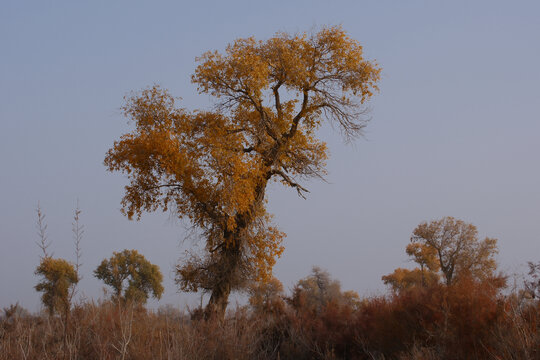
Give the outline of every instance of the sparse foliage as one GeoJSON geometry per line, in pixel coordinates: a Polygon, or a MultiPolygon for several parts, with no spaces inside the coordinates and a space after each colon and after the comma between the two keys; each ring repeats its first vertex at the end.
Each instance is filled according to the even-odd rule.
{"type": "Polygon", "coordinates": [[[281,243],[284,234],[273,226],[265,204],[266,187],[269,181],[278,181],[296,190],[301,197],[308,192],[298,180],[324,176],[327,146],[314,135],[324,119],[335,123],[348,141],[357,137],[367,123],[363,115],[366,102],[377,88],[380,71],[376,64],[364,59],[361,46],[339,27],[330,27],[313,34],[292,35],[280,33],[265,41],[258,41],[253,38],[239,39],[228,46],[225,53],[207,52],[197,59],[199,64],[192,78],[200,92],[212,95],[217,101],[216,111],[190,111],[175,106],[175,100],[167,91],[155,86],[127,99],[123,112],[135,125],[135,130],[122,136],[106,154],[105,164],[109,170],[126,173],[130,180],[122,202],[124,213],[130,218],[139,218],[144,211],[167,210],[172,207],[179,217],[188,219],[201,233],[206,242],[205,253],[191,255],[178,268],[178,283],[182,289],[190,291],[204,290],[212,293],[207,309],[211,313],[224,314],[230,292],[243,287],[252,279],[269,280],[274,263],[283,251],[281,243]]]}
{"type": "Polygon", "coordinates": [[[540,298],[540,262],[536,263],[536,264],[532,262],[528,262],[529,271],[528,274],[529,278],[525,280],[525,289],[530,296],[534,299],[540,298]]]}
{"type": "Polygon", "coordinates": [[[103,280],[105,284],[112,287],[116,298],[124,301],[142,303],[146,302],[150,294],[155,298],[159,299],[164,291],[162,284],[163,277],[158,266],[151,263],[135,250],[124,250],[121,252],[114,252],[112,258],[103,260],[94,272],[96,278],[103,280]]]}
{"type": "Polygon", "coordinates": [[[281,303],[284,295],[284,291],[282,283],[277,278],[273,277],[265,282],[254,282],[248,287],[249,301],[250,306],[258,313],[262,313],[270,311],[276,303],[281,303]]]}
{"type": "Polygon", "coordinates": [[[298,281],[293,290],[292,301],[295,306],[300,306],[320,312],[326,305],[332,302],[336,304],[346,304],[355,307],[359,304],[360,299],[357,293],[353,291],[342,292],[341,287],[341,283],[337,280],[332,278],[328,272],[316,266],[314,266],[310,275],[298,281]]]}
{"type": "Polygon", "coordinates": [[[22,307],[17,301],[16,303],[3,308],[3,314],[0,318],[7,323],[10,324],[22,318],[26,318],[30,316],[30,314],[26,308],[22,307]]]}

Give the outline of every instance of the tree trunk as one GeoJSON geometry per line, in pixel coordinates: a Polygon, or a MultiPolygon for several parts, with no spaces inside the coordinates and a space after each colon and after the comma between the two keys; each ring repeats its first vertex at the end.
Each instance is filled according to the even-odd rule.
{"type": "Polygon", "coordinates": [[[233,284],[237,281],[239,266],[241,266],[243,247],[242,249],[243,233],[252,223],[255,220],[253,216],[258,206],[260,206],[264,198],[267,183],[269,176],[262,180],[255,189],[255,200],[248,211],[244,213],[236,215],[236,221],[237,227],[234,233],[226,231],[224,235],[224,240],[226,245],[222,247],[219,267],[221,271],[219,278],[212,290],[210,299],[205,309],[204,315],[206,319],[215,318],[223,321],[228,303],[228,299],[233,288],[233,284]]]}
{"type": "Polygon", "coordinates": [[[241,253],[240,239],[239,239],[228,247],[224,247],[221,256],[222,256],[218,265],[220,270],[223,271],[219,274],[219,278],[213,288],[210,299],[205,309],[205,318],[208,319],[214,318],[215,319],[223,320],[228,303],[228,299],[237,276],[237,270],[240,265],[241,253]]]}
{"type": "Polygon", "coordinates": [[[230,284],[223,282],[213,288],[210,299],[205,309],[205,319],[216,319],[223,320],[225,315],[226,308],[228,304],[228,298],[230,294],[231,290],[230,284]]]}

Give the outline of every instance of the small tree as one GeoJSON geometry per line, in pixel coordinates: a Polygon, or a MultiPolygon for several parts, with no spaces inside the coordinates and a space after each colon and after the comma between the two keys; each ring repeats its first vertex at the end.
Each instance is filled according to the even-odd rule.
{"type": "Polygon", "coordinates": [[[277,278],[273,277],[265,282],[252,282],[248,288],[249,299],[249,303],[254,310],[259,313],[263,313],[271,310],[273,306],[282,303],[282,300],[284,293],[283,285],[277,278]]]}
{"type": "Polygon", "coordinates": [[[70,320],[71,304],[76,292],[76,286],[80,280],[79,272],[81,264],[81,241],[83,233],[83,227],[80,223],[80,216],[81,212],[77,201],[77,206],[75,210],[73,227],[76,261],[75,265],[64,259],[52,257],[48,250],[50,243],[47,238],[45,216],[38,202],[37,211],[37,225],[39,240],[38,244],[43,254],[40,259],[40,263],[35,272],[36,275],[42,276],[42,281],[35,286],[36,291],[43,293],[41,298],[44,305],[51,316],[56,312],[60,313],[64,324],[64,332],[63,336],[64,346],[66,346],[70,327],[70,320]]]}
{"type": "Polygon", "coordinates": [[[342,305],[349,305],[354,308],[360,303],[360,298],[356,292],[352,291],[348,291],[342,292],[340,280],[333,279],[328,272],[316,266],[314,266],[310,275],[298,281],[293,290],[292,302],[295,307],[305,307],[319,312],[323,308],[331,302],[342,305]]]}
{"type": "Polygon", "coordinates": [[[70,309],[71,301],[71,290],[79,281],[75,267],[70,263],[64,259],[48,257],[44,257],[34,273],[43,277],[43,280],[35,286],[36,291],[43,292],[42,301],[45,306],[51,315],[58,312],[66,316],[70,309]]]}
{"type": "Polygon", "coordinates": [[[124,250],[121,252],[114,252],[112,258],[103,260],[94,272],[94,274],[98,279],[103,280],[105,284],[112,287],[116,298],[124,302],[129,301],[133,301],[139,303],[146,303],[150,293],[155,298],[159,299],[164,291],[162,284],[163,276],[158,266],[151,263],[135,250],[124,250]]]}
{"type": "Polygon", "coordinates": [[[80,241],[82,237],[82,225],[79,224],[80,211],[78,205],[75,211],[75,220],[77,224],[77,232],[74,228],[77,263],[75,266],[66,260],[59,258],[53,258],[48,251],[50,244],[47,235],[47,226],[45,222],[45,216],[38,202],[36,211],[37,215],[37,227],[39,239],[38,245],[43,253],[39,265],[35,270],[35,274],[42,276],[42,281],[35,286],[36,291],[43,292],[42,297],[42,302],[52,316],[56,312],[61,313],[67,322],[71,305],[71,301],[75,292],[75,287],[80,279],[78,273],[80,265],[80,241]]]}

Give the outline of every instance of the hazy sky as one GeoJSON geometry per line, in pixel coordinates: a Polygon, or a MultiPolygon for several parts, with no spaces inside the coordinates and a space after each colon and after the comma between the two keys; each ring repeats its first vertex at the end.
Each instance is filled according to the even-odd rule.
{"type": "Polygon", "coordinates": [[[172,268],[190,242],[183,243],[183,226],[162,213],[145,215],[140,222],[129,221],[119,213],[126,177],[105,172],[103,156],[115,139],[131,129],[119,111],[125,94],[158,83],[183,99],[181,106],[192,109],[210,107],[209,97],[199,95],[189,79],[196,65],[194,58],[208,50],[221,50],[235,38],[253,36],[264,40],[278,31],[299,32],[339,24],[364,46],[366,57],[377,61],[383,69],[380,91],[370,104],[372,118],[364,139],[359,139],[354,146],[345,145],[329,127],[319,133],[330,144],[329,183],[313,181],[305,185],[311,192],[306,200],[297,197],[295,191],[273,186],[269,193],[270,207],[280,228],[288,234],[285,253],[275,267],[276,276],[289,288],[317,264],[342,281],[343,287],[368,295],[384,292],[381,276],[400,266],[409,266],[404,250],[413,229],[420,222],[450,215],[478,225],[480,235],[499,238],[501,269],[509,273],[520,272],[525,261],[540,261],[540,1],[253,1],[41,1],[2,0],[0,10],[0,308],[16,301],[33,311],[39,310],[39,294],[32,289],[38,279],[32,274],[39,261],[35,220],[38,200],[45,212],[54,255],[74,260],[71,225],[74,207],[79,198],[84,226],[81,293],[98,299],[103,285],[91,275],[97,264],[115,251],[135,248],[160,267],[165,276],[166,295],[155,305],[193,303],[194,297],[176,293],[172,268]]]}

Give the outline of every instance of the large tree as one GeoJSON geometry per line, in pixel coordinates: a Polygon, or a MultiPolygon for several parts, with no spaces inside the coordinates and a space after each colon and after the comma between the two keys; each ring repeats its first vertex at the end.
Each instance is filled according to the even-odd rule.
{"type": "Polygon", "coordinates": [[[175,106],[175,99],[166,91],[156,86],[129,97],[123,109],[127,117],[133,120],[136,129],[120,138],[108,152],[104,162],[109,170],[127,173],[130,180],[123,199],[123,210],[129,218],[139,218],[143,211],[167,210],[171,207],[179,217],[188,219],[206,241],[206,252],[194,255],[178,268],[178,282],[183,289],[192,291],[203,290],[211,293],[207,313],[223,314],[231,291],[245,286],[245,281],[254,277],[261,280],[269,278],[275,259],[284,251],[281,242],[284,235],[271,224],[271,216],[266,212],[265,195],[268,182],[276,179],[304,196],[307,191],[298,181],[325,175],[326,144],[317,138],[315,133],[325,119],[334,123],[348,141],[357,138],[366,124],[364,104],[377,88],[380,70],[376,64],[363,58],[362,47],[339,27],[330,27],[313,34],[292,35],[280,33],[265,41],[258,41],[253,38],[239,39],[227,47],[225,54],[214,51],[203,54],[192,78],[200,92],[212,95],[216,100],[216,108],[211,111],[188,111],[175,106]]]}

